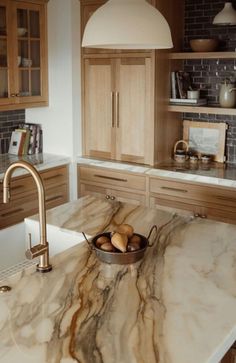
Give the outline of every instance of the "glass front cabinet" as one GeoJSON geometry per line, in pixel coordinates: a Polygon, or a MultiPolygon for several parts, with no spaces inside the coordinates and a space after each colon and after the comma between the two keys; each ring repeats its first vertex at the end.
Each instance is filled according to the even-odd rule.
{"type": "Polygon", "coordinates": [[[14,0],[0,0],[0,110],[4,110],[37,106],[46,106],[48,103],[47,46],[47,39],[46,6],[47,0],[24,1],[14,0]]]}

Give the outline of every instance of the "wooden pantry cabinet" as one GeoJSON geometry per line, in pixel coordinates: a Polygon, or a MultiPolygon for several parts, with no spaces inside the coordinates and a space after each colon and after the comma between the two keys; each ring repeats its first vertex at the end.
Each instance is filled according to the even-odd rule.
{"type": "MultiPolygon", "coordinates": [[[[83,125],[83,155],[85,156],[154,165],[159,161],[169,158],[172,154],[173,144],[182,137],[182,120],[179,114],[174,114],[167,111],[168,105],[170,84],[169,80],[170,64],[168,56],[169,50],[154,51],[146,50],[101,50],[82,48],[82,103],[83,125]]],[[[182,11],[183,7],[181,0],[174,1],[168,0],[149,1],[164,14],[171,26],[176,50],[178,51],[183,28],[180,24],[180,20],[176,21],[175,10],[182,11]]],[[[82,33],[87,22],[92,13],[106,1],[82,0],[81,5],[81,19],[82,33]]]]}
{"type": "Polygon", "coordinates": [[[85,155],[93,157],[110,159],[147,164],[152,164],[153,160],[154,147],[153,142],[154,123],[153,112],[153,93],[154,89],[152,60],[151,56],[131,56],[133,57],[110,58],[106,57],[100,58],[85,59],[84,80],[84,135],[85,155]]]}
{"type": "Polygon", "coordinates": [[[146,177],[143,175],[139,175],[122,171],[107,170],[107,169],[91,167],[87,166],[78,166],[78,197],[89,195],[99,196],[111,201],[118,201],[125,202],[138,205],[146,205],[146,177]]]}
{"type": "MultiPolygon", "coordinates": [[[[12,178],[11,185],[11,201],[6,204],[2,203],[3,196],[2,187],[2,182],[0,186],[0,229],[13,225],[22,221],[27,217],[38,213],[38,198],[36,186],[31,175],[27,174],[26,175],[12,178]]],[[[42,178],[44,183],[46,195],[45,197],[46,201],[46,208],[49,209],[69,201],[69,182],[68,165],[53,168],[40,172],[42,178]]]]}
{"type": "Polygon", "coordinates": [[[201,217],[202,218],[207,218],[228,223],[236,224],[236,200],[235,191],[231,188],[193,183],[188,183],[180,181],[174,181],[169,179],[153,177],[150,176],[149,180],[149,184],[150,206],[152,207],[157,206],[158,208],[175,210],[181,214],[189,214],[201,217]]]}
{"type": "Polygon", "coordinates": [[[0,0],[0,110],[7,110],[31,107],[46,106],[48,103],[48,79],[47,56],[47,4],[48,0],[0,0]]]}

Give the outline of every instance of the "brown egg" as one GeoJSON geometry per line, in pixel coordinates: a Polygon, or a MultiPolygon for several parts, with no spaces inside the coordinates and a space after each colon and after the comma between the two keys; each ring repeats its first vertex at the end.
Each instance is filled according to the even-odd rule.
{"type": "Polygon", "coordinates": [[[140,247],[141,243],[141,237],[137,235],[134,234],[129,240],[129,243],[134,243],[139,245],[140,247]]]}
{"type": "Polygon", "coordinates": [[[122,234],[117,232],[112,235],[111,242],[115,248],[116,248],[122,252],[126,252],[128,240],[128,238],[126,234],[122,234]]]}
{"type": "Polygon", "coordinates": [[[127,248],[128,252],[132,252],[136,251],[140,249],[140,245],[137,243],[128,243],[127,248]]]}
{"type": "Polygon", "coordinates": [[[103,243],[100,247],[100,249],[108,252],[114,252],[115,250],[114,246],[109,242],[105,243],[103,243]]]}
{"type": "Polygon", "coordinates": [[[99,248],[102,244],[107,243],[111,243],[110,237],[109,239],[107,236],[101,236],[96,240],[96,244],[99,248]]]}
{"type": "Polygon", "coordinates": [[[132,226],[128,224],[122,224],[118,226],[116,230],[116,232],[123,234],[125,234],[129,237],[128,238],[132,237],[132,236],[134,232],[134,230],[132,226]]]}

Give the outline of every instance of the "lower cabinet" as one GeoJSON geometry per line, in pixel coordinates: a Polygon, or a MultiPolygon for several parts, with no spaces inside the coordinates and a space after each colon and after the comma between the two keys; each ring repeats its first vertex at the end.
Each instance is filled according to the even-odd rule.
{"type": "Polygon", "coordinates": [[[236,193],[232,189],[224,187],[213,186],[175,181],[167,179],[150,177],[149,180],[150,206],[157,206],[164,209],[173,209],[180,213],[196,215],[203,218],[207,218],[229,223],[233,223],[236,224],[236,193]]]}
{"type": "Polygon", "coordinates": [[[207,218],[228,223],[236,224],[236,193],[234,189],[230,188],[188,182],[176,181],[169,178],[156,177],[145,174],[139,174],[96,167],[84,166],[78,166],[78,196],[91,195],[101,196],[109,200],[116,200],[129,203],[148,206],[171,211],[175,210],[178,214],[186,214],[198,216],[202,218],[207,218]]]}
{"type": "MultiPolygon", "coordinates": [[[[31,176],[28,174],[23,176],[12,178],[11,183],[11,201],[6,204],[2,204],[2,184],[0,191],[0,229],[4,228],[20,222],[25,218],[38,212],[38,198],[36,186],[31,176]]],[[[55,207],[68,201],[69,191],[69,184],[68,165],[57,167],[40,172],[40,174],[43,180],[45,188],[45,194],[46,208],[49,209],[55,207]]]]}
{"type": "Polygon", "coordinates": [[[78,167],[78,174],[79,178],[78,183],[78,196],[93,195],[103,197],[108,200],[114,201],[115,200],[123,202],[127,202],[132,204],[141,205],[146,205],[146,177],[123,172],[119,172],[110,170],[105,170],[100,168],[88,167],[84,167],[80,166],[82,167],[78,167]]]}

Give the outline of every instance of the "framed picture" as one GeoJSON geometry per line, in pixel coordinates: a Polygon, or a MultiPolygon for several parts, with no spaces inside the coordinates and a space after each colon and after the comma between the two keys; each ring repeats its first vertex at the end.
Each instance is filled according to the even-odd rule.
{"type": "Polygon", "coordinates": [[[197,122],[193,121],[184,120],[183,139],[188,142],[189,146],[189,150],[195,152],[198,156],[205,155],[210,155],[214,161],[221,162],[225,162],[225,145],[226,131],[228,127],[226,123],[197,122]]]}

